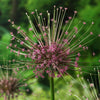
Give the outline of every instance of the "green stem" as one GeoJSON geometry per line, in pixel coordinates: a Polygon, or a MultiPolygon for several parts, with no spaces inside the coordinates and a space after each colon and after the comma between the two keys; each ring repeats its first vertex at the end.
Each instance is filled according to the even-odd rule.
{"type": "Polygon", "coordinates": [[[10,95],[8,95],[8,100],[10,100],[10,95]]]}
{"type": "Polygon", "coordinates": [[[52,77],[50,77],[50,84],[51,96],[51,100],[55,100],[54,91],[54,78],[52,77]]]}

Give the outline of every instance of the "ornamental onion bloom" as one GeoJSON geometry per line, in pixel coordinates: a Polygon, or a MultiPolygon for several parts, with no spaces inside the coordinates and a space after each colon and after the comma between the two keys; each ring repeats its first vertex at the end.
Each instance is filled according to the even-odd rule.
{"type": "Polygon", "coordinates": [[[56,6],[54,6],[54,8],[53,17],[47,10],[47,18],[44,18],[42,13],[38,14],[37,9],[36,11],[31,13],[34,18],[34,21],[31,20],[30,16],[26,13],[27,16],[30,24],[31,25],[28,32],[24,31],[21,26],[16,26],[13,21],[9,20],[10,23],[11,21],[12,26],[17,29],[17,34],[16,34],[12,32],[10,33],[12,36],[12,40],[13,42],[6,48],[11,48],[11,52],[17,53],[18,56],[21,55],[25,56],[25,58],[30,58],[31,60],[31,62],[27,64],[27,68],[34,67],[34,71],[33,72],[35,73],[36,77],[40,76],[43,78],[44,78],[43,73],[45,72],[51,77],[56,77],[54,76],[61,77],[64,73],[67,74],[66,71],[71,67],[78,67],[79,65],[78,66],[79,57],[81,56],[80,51],[84,50],[88,50],[87,43],[88,43],[92,40],[88,40],[88,39],[92,34],[93,36],[93,32],[89,32],[90,29],[94,23],[93,21],[85,33],[82,28],[86,27],[86,22],[82,22],[80,21],[76,23],[74,19],[75,19],[75,15],[77,14],[77,11],[74,11],[74,13],[73,17],[68,16],[66,12],[69,9],[60,7],[61,8],[56,8],[56,6]],[[16,43],[17,41],[18,45],[16,43]]]}
{"type": "Polygon", "coordinates": [[[18,70],[14,69],[12,70],[8,68],[6,69],[7,70],[3,69],[3,65],[2,68],[0,65],[0,96],[5,98],[3,99],[6,100],[10,100],[10,98],[13,98],[11,99],[16,98],[23,93],[24,89],[22,88],[27,86],[28,85],[24,82],[26,82],[26,80],[23,76],[22,78],[23,74],[23,71],[19,71],[18,73],[18,70]]]}

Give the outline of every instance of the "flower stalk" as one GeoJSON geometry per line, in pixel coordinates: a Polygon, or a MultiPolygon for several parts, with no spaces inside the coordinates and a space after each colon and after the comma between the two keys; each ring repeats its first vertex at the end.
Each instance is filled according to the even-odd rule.
{"type": "Polygon", "coordinates": [[[50,77],[50,86],[51,96],[51,100],[55,100],[54,89],[54,78],[52,77],[50,77]]]}
{"type": "Polygon", "coordinates": [[[10,94],[8,97],[8,100],[10,100],[10,94]]]}

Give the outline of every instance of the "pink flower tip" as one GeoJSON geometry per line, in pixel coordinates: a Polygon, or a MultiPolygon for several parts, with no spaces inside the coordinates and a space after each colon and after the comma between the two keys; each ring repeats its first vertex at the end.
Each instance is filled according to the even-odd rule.
{"type": "Polygon", "coordinates": [[[85,48],[88,50],[88,47],[85,48]]]}
{"type": "Polygon", "coordinates": [[[19,32],[18,30],[17,34],[21,33],[19,32]]]}
{"type": "Polygon", "coordinates": [[[76,76],[79,77],[79,74],[76,76]]]}
{"type": "Polygon", "coordinates": [[[25,55],[25,58],[27,58],[27,55],[25,55]]]}
{"type": "Polygon", "coordinates": [[[95,56],[95,52],[93,52],[92,55],[95,56]]]}
{"type": "Polygon", "coordinates": [[[16,69],[19,71],[19,68],[16,69]]]}
{"type": "Polygon", "coordinates": [[[68,20],[72,19],[72,17],[67,17],[70,19],[68,20]]]}
{"type": "Polygon", "coordinates": [[[14,24],[14,21],[13,21],[10,23],[14,24]]]}
{"type": "Polygon", "coordinates": [[[17,29],[19,30],[20,29],[20,25],[17,29]]]}
{"type": "Polygon", "coordinates": [[[13,36],[11,40],[14,40],[16,38],[14,37],[13,36]]]}
{"type": "Polygon", "coordinates": [[[38,14],[41,15],[42,15],[42,13],[38,14]]]}
{"type": "Polygon", "coordinates": [[[8,19],[8,22],[11,22],[11,19],[8,19]]]}
{"type": "Polygon", "coordinates": [[[75,15],[77,12],[78,11],[74,11],[75,15]]]}
{"type": "Polygon", "coordinates": [[[38,78],[38,76],[35,76],[35,78],[38,78]]]}
{"type": "Polygon", "coordinates": [[[15,49],[17,46],[18,45],[14,45],[15,49]]]}
{"type": "Polygon", "coordinates": [[[93,35],[93,32],[90,32],[91,35],[93,35]]]}
{"type": "Polygon", "coordinates": [[[94,24],[94,22],[91,23],[94,24]]]}
{"type": "Polygon", "coordinates": [[[84,26],[86,23],[87,22],[83,22],[84,26]]]}
{"type": "Polygon", "coordinates": [[[77,37],[75,36],[77,35],[73,35],[73,38],[77,37]]]}
{"type": "Polygon", "coordinates": [[[10,46],[5,47],[8,49],[9,47],[10,46]]]}
{"type": "Polygon", "coordinates": [[[53,21],[53,19],[50,20],[53,21]]]}
{"type": "Polygon", "coordinates": [[[29,69],[29,65],[25,66],[28,68],[26,69],[29,69]]]}
{"type": "Polygon", "coordinates": [[[87,97],[86,100],[89,100],[87,97]]]}
{"type": "Polygon", "coordinates": [[[29,31],[32,31],[32,28],[29,28],[29,31]]]}
{"type": "Polygon", "coordinates": [[[44,33],[44,36],[47,36],[47,33],[44,33]]]}
{"type": "Polygon", "coordinates": [[[25,50],[26,49],[22,49],[23,53],[25,50]]]}
{"type": "Polygon", "coordinates": [[[85,46],[83,46],[83,50],[85,50],[85,46]]]}
{"type": "Polygon", "coordinates": [[[62,7],[59,8],[62,9],[62,7]]]}
{"type": "Polygon", "coordinates": [[[57,77],[61,77],[63,75],[59,74],[58,73],[57,77]]]}
{"type": "Polygon", "coordinates": [[[34,12],[31,12],[31,14],[34,14],[34,12]]]}
{"type": "Polygon", "coordinates": [[[25,37],[25,40],[28,40],[28,37],[25,37]]]}
{"type": "Polygon", "coordinates": [[[37,25],[40,26],[40,24],[37,25]]]}
{"type": "Polygon", "coordinates": [[[68,23],[68,21],[65,21],[65,23],[68,23]]]}
{"type": "Polygon", "coordinates": [[[65,34],[67,35],[68,33],[66,30],[65,34]]]}
{"type": "Polygon", "coordinates": [[[68,70],[68,66],[65,66],[65,70],[68,70]]]}
{"type": "Polygon", "coordinates": [[[32,36],[35,37],[35,35],[32,36]]]}
{"type": "Polygon", "coordinates": [[[19,43],[22,45],[25,43],[22,41],[19,43]]]}
{"type": "Polygon", "coordinates": [[[76,55],[81,56],[81,54],[79,53],[76,55]]]}
{"type": "Polygon", "coordinates": [[[91,82],[90,87],[94,87],[94,84],[92,83],[91,82]]]}
{"type": "Polygon", "coordinates": [[[11,61],[15,62],[15,59],[14,59],[11,61]]]}
{"type": "Polygon", "coordinates": [[[13,32],[10,32],[11,35],[13,35],[13,32]]]}
{"type": "Polygon", "coordinates": [[[65,8],[66,11],[68,8],[65,8]]]}
{"type": "Polygon", "coordinates": [[[80,49],[82,46],[83,45],[79,45],[80,49]]]}
{"type": "Polygon", "coordinates": [[[11,42],[9,46],[10,46],[11,48],[12,44],[11,42]]]}
{"type": "Polygon", "coordinates": [[[79,57],[76,57],[76,61],[80,60],[79,59],[79,57]]]}

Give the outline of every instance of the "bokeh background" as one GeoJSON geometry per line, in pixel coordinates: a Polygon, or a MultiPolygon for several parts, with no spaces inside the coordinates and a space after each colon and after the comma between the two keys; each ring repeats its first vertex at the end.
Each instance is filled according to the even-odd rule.
{"type": "MultiPolygon", "coordinates": [[[[92,62],[93,64],[98,66],[100,57],[100,38],[98,37],[97,37],[100,33],[100,0],[0,0],[0,63],[1,65],[5,63],[5,59],[10,60],[14,58],[14,55],[7,49],[6,48],[7,43],[8,45],[10,42],[11,36],[9,35],[10,31],[14,31],[11,25],[8,23],[8,19],[9,19],[13,20],[16,24],[21,26],[25,29],[23,30],[28,30],[29,26],[30,26],[26,15],[25,14],[26,12],[30,14],[33,10],[34,12],[36,8],[40,13],[42,12],[44,16],[46,16],[46,12],[47,10],[52,13],[53,11],[53,6],[55,5],[58,7],[63,6],[61,7],[66,7],[69,9],[68,14],[68,16],[72,16],[73,15],[73,11],[76,10],[78,11],[78,14],[75,19],[78,21],[82,20],[87,22],[87,26],[89,26],[93,20],[95,24],[93,26],[91,30],[93,31],[95,39],[90,43],[89,44],[89,51],[85,54],[88,56],[83,56],[80,60],[87,61],[90,63],[92,62]],[[92,53],[95,52],[95,57],[92,56],[92,53]],[[6,43],[6,45],[4,44],[6,43]]],[[[27,82],[32,82],[35,84],[32,84],[27,87],[29,90],[29,91],[24,93],[24,97],[23,96],[19,96],[19,99],[17,100],[23,100],[23,97],[24,99],[25,100],[50,100],[49,85],[49,81],[48,77],[44,79],[38,78],[40,79],[31,79],[27,82]]],[[[76,99],[66,95],[66,97],[62,96],[69,92],[70,87],[68,86],[70,85],[65,85],[62,79],[55,79],[55,92],[58,93],[60,92],[58,90],[62,88],[62,93],[61,91],[59,96],[57,93],[56,97],[57,99],[55,100],[66,100],[66,98],[68,98],[67,100],[78,100],[76,99]],[[66,92],[63,92],[63,89],[65,89],[66,92]]],[[[84,90],[82,94],[79,92],[81,88],[79,90],[77,85],[74,86],[76,87],[73,87],[74,92],[79,96],[85,95],[84,90]]],[[[73,81],[76,85],[76,81],[72,80],[72,78],[68,76],[67,75],[67,80],[72,82],[73,81]]],[[[84,71],[87,71],[89,74],[91,70],[87,70],[92,68],[88,68],[84,71]]],[[[88,77],[88,74],[85,73],[84,76],[88,77]]],[[[85,27],[83,30],[86,31],[85,27]]],[[[91,39],[90,37],[89,40],[91,39]]],[[[1,98],[0,100],[2,100],[1,98]]]]}

